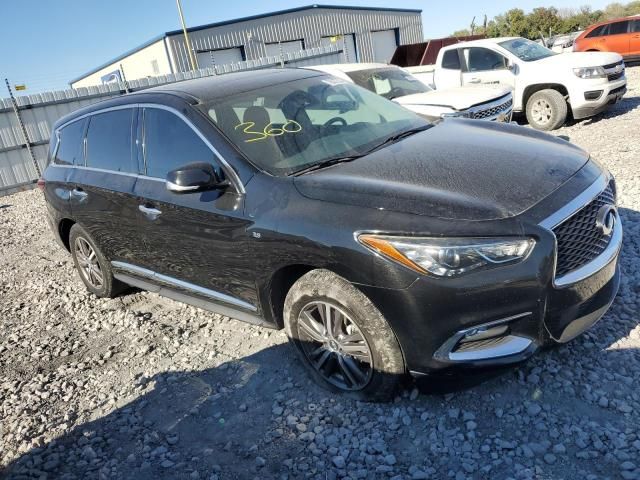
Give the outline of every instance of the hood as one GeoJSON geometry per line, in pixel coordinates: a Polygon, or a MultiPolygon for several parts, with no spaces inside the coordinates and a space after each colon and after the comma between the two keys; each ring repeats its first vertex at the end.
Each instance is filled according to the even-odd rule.
{"type": "Polygon", "coordinates": [[[520,214],[550,194],[576,173],[589,160],[586,152],[564,140],[523,127],[470,120],[448,119],[429,129],[361,158],[296,177],[294,182],[299,192],[306,197],[325,201],[451,219],[485,220],[506,218],[520,214]]]}
{"type": "Polygon", "coordinates": [[[440,106],[449,107],[455,110],[465,110],[476,105],[493,101],[511,92],[511,88],[506,86],[486,87],[488,86],[473,86],[469,87],[457,87],[404,96],[395,98],[394,101],[404,106],[415,105],[440,106]]]}
{"type": "Polygon", "coordinates": [[[542,59],[532,63],[534,65],[540,65],[544,64],[550,66],[556,66],[562,68],[572,68],[591,67],[608,65],[613,63],[617,63],[623,59],[620,54],[608,52],[568,52],[556,55],[542,59]]]}

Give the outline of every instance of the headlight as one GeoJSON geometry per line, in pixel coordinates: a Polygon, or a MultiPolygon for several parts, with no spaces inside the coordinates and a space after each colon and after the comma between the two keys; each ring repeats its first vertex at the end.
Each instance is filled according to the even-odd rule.
{"type": "Polygon", "coordinates": [[[573,71],[577,77],[585,79],[596,78],[602,78],[607,77],[603,67],[599,66],[597,67],[575,68],[573,71]]]}
{"type": "Polygon", "coordinates": [[[535,240],[528,238],[432,238],[389,236],[369,234],[361,234],[357,238],[360,243],[380,254],[420,273],[426,273],[441,277],[450,277],[462,275],[475,270],[493,268],[501,265],[518,263],[526,258],[532,250],[535,244],[535,240]]]}
{"type": "Polygon", "coordinates": [[[456,111],[458,112],[454,112],[441,114],[441,118],[470,118],[470,113],[467,111],[456,111]]]}

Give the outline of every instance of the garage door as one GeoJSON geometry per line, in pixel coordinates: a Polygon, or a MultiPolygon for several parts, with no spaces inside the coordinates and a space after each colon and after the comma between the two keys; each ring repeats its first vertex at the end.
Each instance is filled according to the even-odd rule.
{"type": "Polygon", "coordinates": [[[236,63],[244,60],[241,47],[208,51],[199,51],[197,54],[197,59],[199,68],[206,68],[214,65],[224,65],[232,63],[236,63]]]}
{"type": "Polygon", "coordinates": [[[289,41],[278,43],[269,43],[265,44],[267,56],[279,56],[282,51],[283,54],[290,53],[295,53],[303,50],[303,44],[302,40],[297,40],[293,41],[289,41]]]}
{"type": "Polygon", "coordinates": [[[321,45],[323,46],[336,45],[340,48],[344,50],[344,59],[345,63],[353,63],[358,61],[358,57],[356,49],[354,35],[352,34],[347,34],[340,36],[330,36],[321,38],[321,45]]]}
{"type": "Polygon", "coordinates": [[[384,63],[389,63],[394,53],[397,46],[396,31],[392,29],[393,30],[388,30],[372,32],[373,50],[375,62],[384,63]]]}

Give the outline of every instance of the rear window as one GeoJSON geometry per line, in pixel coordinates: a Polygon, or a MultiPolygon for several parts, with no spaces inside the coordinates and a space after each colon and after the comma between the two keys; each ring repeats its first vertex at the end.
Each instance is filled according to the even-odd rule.
{"type": "Polygon", "coordinates": [[[63,165],[84,165],[82,143],[85,121],[79,120],[69,124],[58,131],[59,143],[54,160],[54,164],[63,165]]]}
{"type": "Polygon", "coordinates": [[[134,162],[134,158],[132,150],[132,120],[134,109],[121,109],[93,115],[90,119],[87,135],[87,153],[86,163],[88,167],[131,173],[137,173],[137,166],[134,162]]]}
{"type": "Polygon", "coordinates": [[[461,69],[461,65],[457,48],[453,50],[450,50],[445,52],[443,56],[442,64],[442,68],[446,69],[459,70],[461,69]]]}
{"type": "Polygon", "coordinates": [[[629,22],[627,21],[623,21],[621,22],[617,22],[610,24],[609,35],[614,35],[627,33],[628,31],[628,26],[629,22]]]}

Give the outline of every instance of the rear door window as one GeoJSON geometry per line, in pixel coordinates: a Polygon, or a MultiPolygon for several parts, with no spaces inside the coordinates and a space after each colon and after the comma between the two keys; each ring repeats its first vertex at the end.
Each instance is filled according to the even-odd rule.
{"type": "Polygon", "coordinates": [[[83,150],[83,137],[85,124],[85,120],[78,120],[60,129],[58,133],[59,141],[58,147],[54,159],[54,164],[63,165],[84,165],[83,150]]]}
{"type": "Polygon", "coordinates": [[[632,25],[632,32],[639,33],[640,33],[640,20],[634,20],[633,24],[632,25]]]}
{"type": "Polygon", "coordinates": [[[152,108],[146,108],[144,112],[144,148],[146,163],[146,175],[152,177],[165,178],[169,172],[189,163],[198,162],[206,162],[214,165],[214,155],[212,151],[197,133],[183,120],[173,113],[164,109],[152,108]]]}
{"type": "Polygon", "coordinates": [[[621,21],[623,22],[619,22],[611,23],[610,26],[609,30],[608,35],[611,35],[624,34],[628,32],[628,26],[629,22],[627,21],[621,21]]]}
{"type": "Polygon", "coordinates": [[[86,164],[89,167],[128,173],[138,173],[136,161],[133,150],[132,133],[134,108],[127,108],[91,115],[86,138],[87,143],[86,164]]]}
{"type": "Polygon", "coordinates": [[[457,70],[461,70],[461,65],[458,50],[454,49],[455,50],[449,50],[444,53],[442,63],[442,68],[446,69],[457,70]]]}

